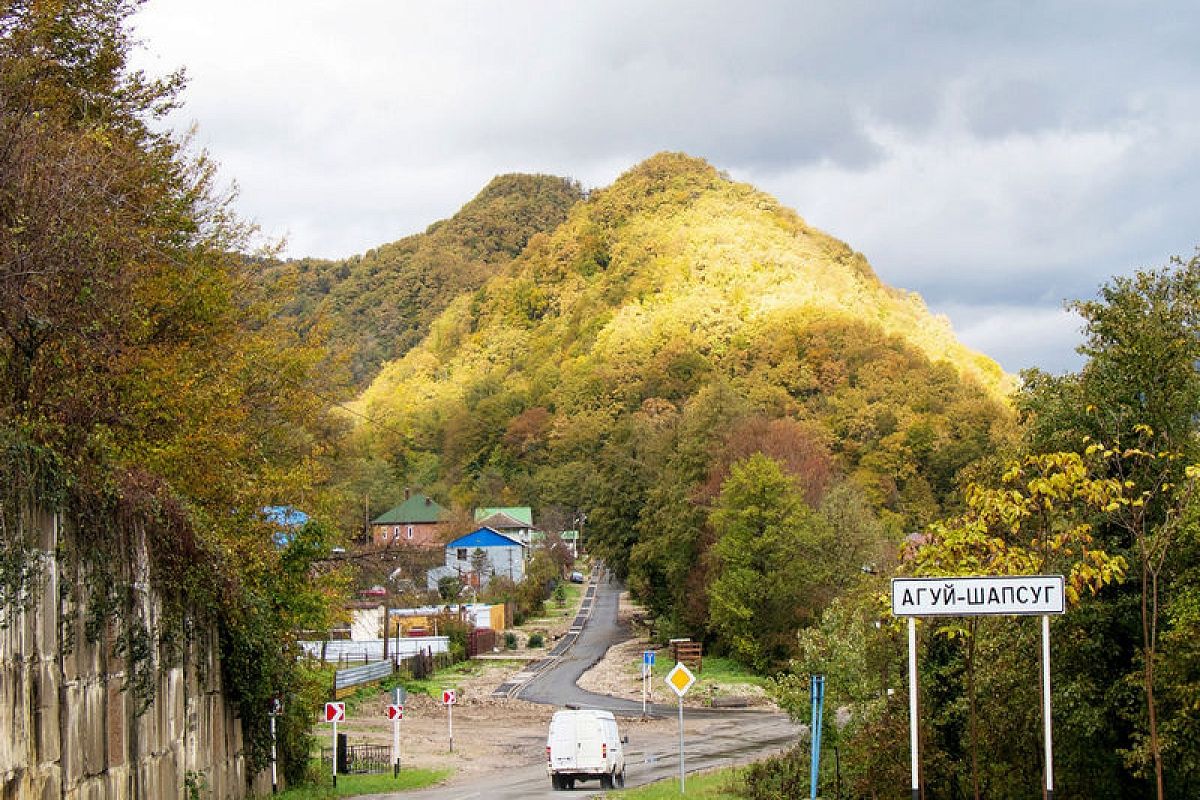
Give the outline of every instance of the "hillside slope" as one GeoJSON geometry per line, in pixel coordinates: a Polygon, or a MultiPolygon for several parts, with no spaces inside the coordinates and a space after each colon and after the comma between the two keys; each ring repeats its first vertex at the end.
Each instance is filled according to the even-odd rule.
{"type": "Polygon", "coordinates": [[[769,450],[787,440],[814,456],[793,461],[815,504],[831,484],[848,479],[897,530],[932,517],[951,496],[957,471],[994,448],[1012,421],[1004,399],[1011,381],[992,360],[959,344],[947,322],[930,314],[917,295],[883,286],[863,257],[749,185],[734,183],[701,160],[660,153],[574,207],[566,223],[550,235],[535,237],[519,259],[477,291],[454,300],[432,326],[426,341],[384,369],[362,398],[363,410],[385,424],[363,431],[383,457],[419,482],[438,486],[463,503],[513,498],[545,508],[588,509],[593,543],[610,543],[612,558],[627,558],[647,515],[647,493],[662,487],[664,469],[675,470],[684,494],[701,506],[718,487],[731,452],[744,452],[748,435],[769,450]]]}
{"type": "Polygon", "coordinates": [[[342,260],[301,259],[268,265],[258,273],[262,287],[276,287],[281,300],[278,315],[302,333],[320,325],[335,348],[348,354],[353,378],[359,384],[368,383],[383,362],[403,354],[423,338],[433,320],[458,294],[475,290],[521,253],[531,236],[555,229],[566,217],[568,211],[583,195],[574,181],[552,176],[512,174],[498,176],[451,218],[430,225],[426,231],[342,260]]]}

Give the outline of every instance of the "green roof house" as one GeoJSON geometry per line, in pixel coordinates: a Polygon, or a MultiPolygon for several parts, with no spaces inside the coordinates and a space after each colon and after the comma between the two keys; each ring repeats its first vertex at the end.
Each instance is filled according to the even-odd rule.
{"type": "Polygon", "coordinates": [[[443,546],[442,531],[446,524],[446,510],[423,493],[410,493],[406,490],[405,501],[371,521],[371,538],[375,544],[387,546],[395,544],[425,548],[439,548],[443,546]]]}
{"type": "Polygon", "coordinates": [[[532,519],[532,509],[528,507],[484,507],[475,509],[474,515],[476,523],[518,540],[524,545],[528,546],[531,542],[532,535],[535,530],[532,519]]]}

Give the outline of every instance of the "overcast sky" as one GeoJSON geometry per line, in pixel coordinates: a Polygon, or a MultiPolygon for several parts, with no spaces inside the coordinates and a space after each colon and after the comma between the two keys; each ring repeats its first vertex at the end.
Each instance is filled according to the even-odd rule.
{"type": "Polygon", "coordinates": [[[199,139],[240,189],[239,210],[272,237],[286,237],[291,256],[344,257],[418,231],[451,214],[500,172],[538,172],[572,176],[588,187],[605,186],[630,166],[660,150],[686,151],[775,195],[811,223],[863,251],[885,283],[919,292],[934,312],[949,315],[960,338],[1014,372],[1033,365],[1056,373],[1078,367],[1079,321],[1062,310],[1063,300],[1090,297],[1113,275],[1191,255],[1200,238],[1200,7],[1198,3],[866,2],[654,2],[650,0],[579,2],[340,0],[150,0],[135,20],[145,47],[134,64],[157,75],[183,66],[190,78],[176,126],[197,125],[199,139]]]}

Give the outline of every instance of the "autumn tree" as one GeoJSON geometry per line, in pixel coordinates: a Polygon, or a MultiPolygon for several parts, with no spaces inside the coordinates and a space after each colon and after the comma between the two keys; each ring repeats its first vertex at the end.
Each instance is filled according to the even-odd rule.
{"type": "MultiPolygon", "coordinates": [[[[115,614],[130,661],[131,687],[143,702],[154,684],[144,679],[160,652],[170,652],[187,618],[217,627],[226,688],[242,719],[250,773],[265,762],[270,743],[266,699],[288,689],[295,667],[289,628],[319,619],[321,595],[308,573],[328,537],[322,533],[284,553],[274,547],[261,507],[283,501],[321,510],[322,498],[310,488],[324,474],[322,459],[338,425],[325,414],[331,392],[314,369],[322,354],[271,324],[265,310],[245,302],[247,229],[230,213],[230,196],[217,189],[214,164],[163,127],[163,116],[176,102],[181,76],[153,81],[126,66],[132,42],[125,25],[140,3],[133,0],[19,2],[0,8],[0,425],[6,445],[35,458],[33,474],[57,473],[60,494],[39,492],[37,499],[65,515],[70,526],[87,531],[59,555],[85,565],[86,585],[67,587],[115,614]],[[143,533],[150,553],[151,580],[163,599],[163,629],[150,631],[137,615],[139,584],[119,568],[143,533]]],[[[19,508],[31,497],[7,493],[11,487],[29,485],[30,459],[9,459],[4,464],[4,542],[7,552],[19,552],[19,508]]],[[[291,721],[306,730],[312,719],[298,713],[291,721]]]]}

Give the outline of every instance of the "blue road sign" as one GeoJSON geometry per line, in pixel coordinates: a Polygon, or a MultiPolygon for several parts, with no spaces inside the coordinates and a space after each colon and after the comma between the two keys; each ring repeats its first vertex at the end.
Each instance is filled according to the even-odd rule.
{"type": "Polygon", "coordinates": [[[643,664],[646,666],[653,666],[655,662],[655,658],[656,654],[655,651],[648,651],[643,651],[643,664]]]}

